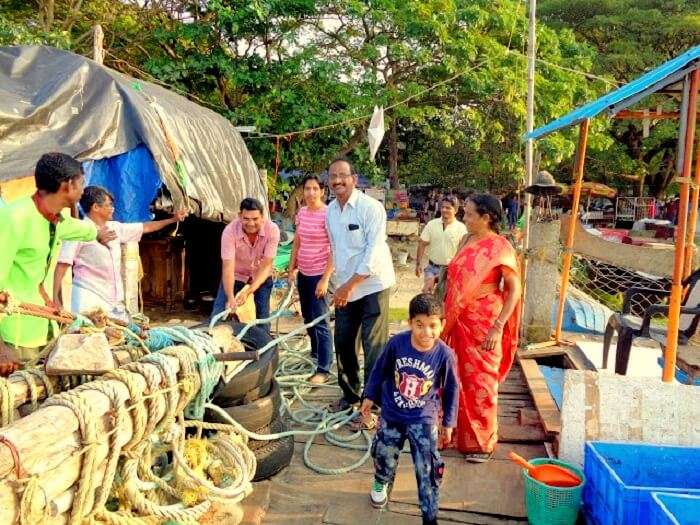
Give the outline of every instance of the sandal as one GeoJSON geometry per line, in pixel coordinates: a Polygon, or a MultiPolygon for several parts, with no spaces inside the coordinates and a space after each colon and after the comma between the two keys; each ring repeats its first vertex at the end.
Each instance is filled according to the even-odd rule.
{"type": "Polygon", "coordinates": [[[485,463],[489,461],[493,456],[493,451],[491,452],[487,452],[469,453],[465,454],[465,460],[468,462],[477,464],[481,463],[485,463]]]}
{"type": "Polygon", "coordinates": [[[328,405],[327,410],[332,413],[341,412],[350,409],[356,410],[355,409],[359,408],[359,403],[350,403],[343,398],[341,398],[332,402],[328,405]]]}
{"type": "Polygon", "coordinates": [[[349,429],[354,432],[363,431],[368,431],[373,430],[377,427],[378,419],[377,415],[373,414],[366,418],[359,414],[358,417],[349,423],[349,429]]]}
{"type": "Polygon", "coordinates": [[[319,385],[327,383],[329,379],[329,374],[324,372],[317,372],[311,376],[307,380],[307,382],[312,384],[319,385]]]}

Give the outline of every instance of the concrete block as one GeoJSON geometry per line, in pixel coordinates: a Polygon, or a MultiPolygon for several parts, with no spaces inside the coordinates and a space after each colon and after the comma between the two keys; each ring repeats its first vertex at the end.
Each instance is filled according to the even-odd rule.
{"type": "Polygon", "coordinates": [[[583,464],[584,442],[595,440],[618,441],[700,446],[700,388],[674,383],[663,383],[660,378],[629,377],[586,371],[567,370],[565,374],[563,401],[561,416],[562,428],[560,437],[559,458],[579,465],[583,464]]]}
{"type": "Polygon", "coordinates": [[[553,301],[557,295],[559,237],[560,225],[559,220],[549,222],[532,222],[530,228],[530,243],[526,279],[526,291],[524,302],[523,322],[528,343],[544,342],[550,339],[552,328],[551,316],[553,301]]]}

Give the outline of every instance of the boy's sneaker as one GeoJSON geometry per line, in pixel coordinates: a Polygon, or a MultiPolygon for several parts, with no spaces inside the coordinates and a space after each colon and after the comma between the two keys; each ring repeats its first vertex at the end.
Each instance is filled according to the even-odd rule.
{"type": "Polygon", "coordinates": [[[371,505],[375,508],[381,508],[385,507],[388,501],[388,484],[381,483],[375,480],[373,483],[372,488],[370,492],[370,499],[371,505]]]}

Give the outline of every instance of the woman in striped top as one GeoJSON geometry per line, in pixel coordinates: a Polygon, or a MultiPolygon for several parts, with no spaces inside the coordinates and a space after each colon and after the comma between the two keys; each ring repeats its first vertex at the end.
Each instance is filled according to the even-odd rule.
{"type": "MultiPolygon", "coordinates": [[[[329,238],[325,223],[327,208],[323,201],[324,189],[318,176],[311,175],[304,178],[302,182],[304,199],[306,205],[299,210],[296,217],[296,233],[293,243],[289,274],[290,282],[296,278],[304,322],[307,323],[328,312],[328,305],[326,299],[329,281],[333,268],[329,238]]],[[[311,356],[317,360],[317,372],[309,378],[310,383],[321,384],[328,381],[332,360],[332,341],[328,319],[324,320],[307,330],[311,343],[311,356]]]]}

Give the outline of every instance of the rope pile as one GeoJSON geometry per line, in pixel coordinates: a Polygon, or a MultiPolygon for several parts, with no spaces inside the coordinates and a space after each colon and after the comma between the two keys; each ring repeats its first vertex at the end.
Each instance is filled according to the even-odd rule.
{"type": "MultiPolygon", "coordinates": [[[[36,409],[39,399],[37,388],[40,381],[49,397],[42,407],[59,406],[69,409],[78,420],[82,446],[75,454],[82,456],[80,474],[70,508],[69,525],[88,524],[140,525],[173,520],[177,523],[195,523],[210,507],[213,500],[240,501],[252,490],[250,481],[256,470],[255,456],[247,446],[248,439],[267,441],[294,435],[309,436],[304,448],[304,463],[314,471],[324,474],[337,474],[350,471],[364,464],[369,456],[370,435],[366,432],[340,432],[358,415],[349,411],[330,414],[326,408],[310,402],[329,397],[315,395],[313,389],[339,389],[334,381],[324,385],[311,385],[305,380],[315,371],[308,342],[303,334],[307,328],[327,318],[327,314],[286,334],[278,336],[258,351],[262,354],[278,344],[281,356],[277,379],[284,393],[283,412],[302,428],[264,436],[246,430],[217,406],[208,402],[224,368],[213,356],[219,349],[205,332],[179,327],[153,328],[146,335],[139,326],[117,327],[125,334],[125,345],[136,349],[138,359],[93,381],[80,384],[71,390],[52,395],[55,390],[74,386],[75,380],[67,382],[48,377],[37,369],[14,373],[10,380],[0,379],[0,425],[10,424],[14,416],[14,402],[9,380],[26,382],[29,393],[29,408],[36,409]],[[335,468],[317,465],[309,458],[314,438],[321,435],[332,445],[365,452],[354,464],[335,468]],[[109,399],[112,429],[98,434],[100,420],[84,397],[88,391],[98,391],[109,399]],[[205,408],[215,411],[227,424],[200,422],[205,408]],[[133,432],[128,440],[123,435],[123,429],[130,426],[133,432]],[[215,431],[214,435],[203,437],[204,431],[215,431]],[[171,360],[177,360],[180,369],[173,367],[171,360]],[[106,453],[103,462],[97,459],[106,453]]],[[[19,480],[21,488],[20,518],[23,525],[42,523],[46,519],[50,505],[38,475],[19,480]]],[[[253,321],[237,335],[240,340],[253,325],[272,322],[280,317],[291,300],[291,287],[281,306],[270,318],[253,321]]],[[[90,331],[96,328],[81,318],[82,327],[90,331]]],[[[241,361],[234,366],[242,368],[247,362],[241,361]]]]}
{"type": "MultiPolygon", "coordinates": [[[[255,471],[255,458],[246,445],[247,439],[228,425],[217,425],[194,421],[184,421],[183,412],[199,393],[203,376],[198,369],[200,355],[196,349],[188,346],[173,346],[109,373],[97,380],[51,397],[42,406],[60,406],[70,409],[78,419],[83,448],[75,454],[82,454],[80,477],[75,490],[68,523],[77,525],[102,523],[132,525],[161,522],[168,519],[183,523],[194,523],[210,508],[213,499],[238,502],[252,491],[250,482],[255,471]],[[111,430],[100,437],[97,431],[99,420],[84,396],[87,391],[98,391],[109,399],[113,416],[111,430]],[[127,418],[131,418],[132,435],[127,443],[122,435],[127,418]],[[202,430],[218,430],[212,439],[201,438],[202,430]],[[97,462],[98,450],[106,448],[107,456],[103,463],[97,462]],[[197,437],[186,438],[188,428],[197,429],[197,437]],[[167,357],[175,358],[180,364],[178,372],[167,357]],[[141,386],[144,382],[151,393],[144,396],[141,386]],[[113,493],[117,499],[109,501],[113,493]]],[[[21,523],[28,524],[42,523],[49,509],[36,476],[25,480],[21,503],[21,523]]]]}
{"type": "MultiPolygon", "coordinates": [[[[307,379],[315,372],[315,365],[310,356],[310,342],[306,336],[307,329],[330,317],[331,311],[283,335],[279,335],[279,325],[276,326],[276,337],[257,351],[261,354],[275,346],[279,347],[281,360],[275,377],[284,395],[283,411],[296,424],[307,428],[266,435],[259,435],[244,428],[219,407],[211,404],[205,406],[250,439],[265,441],[280,439],[289,436],[309,436],[304,448],[304,462],[307,467],[320,474],[331,475],[343,474],[361,467],[370,456],[371,437],[367,431],[344,433],[338,432],[341,428],[348,425],[357,418],[358,414],[349,409],[341,412],[331,413],[327,407],[327,401],[336,397],[335,393],[320,396],[311,394],[314,389],[329,389],[333,391],[339,390],[336,375],[332,374],[329,382],[321,385],[308,383],[307,379]],[[347,449],[363,451],[363,457],[350,465],[333,468],[318,465],[311,460],[310,453],[316,437],[322,435],[329,444],[347,449]],[[321,405],[312,405],[311,400],[322,401],[321,405]],[[295,402],[300,404],[301,408],[292,408],[295,402]],[[362,438],[361,444],[354,442],[362,438]]],[[[245,326],[237,336],[240,340],[254,325],[271,323],[280,319],[293,299],[293,287],[289,285],[288,290],[277,311],[265,319],[258,319],[245,326]]],[[[211,319],[210,329],[219,321],[231,313],[227,310],[211,319]]]]}

